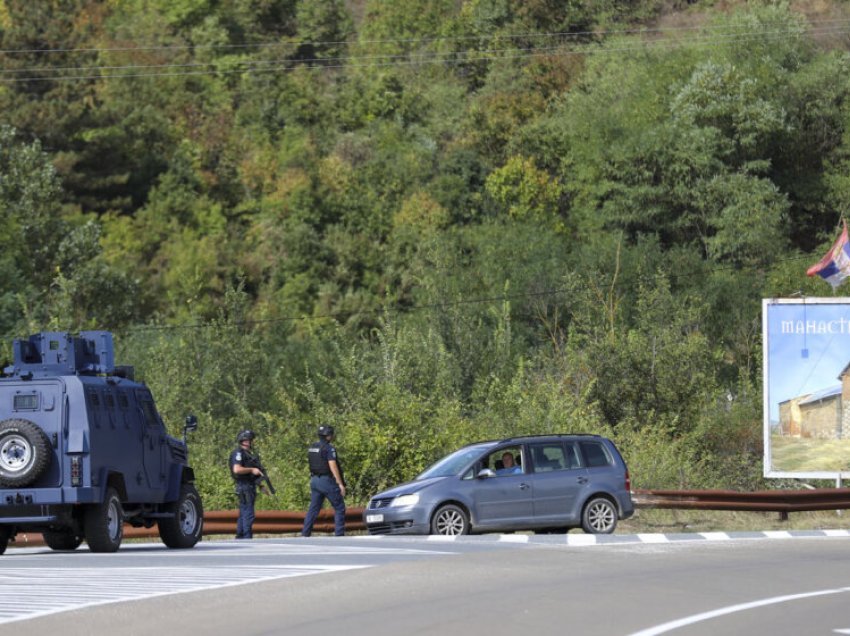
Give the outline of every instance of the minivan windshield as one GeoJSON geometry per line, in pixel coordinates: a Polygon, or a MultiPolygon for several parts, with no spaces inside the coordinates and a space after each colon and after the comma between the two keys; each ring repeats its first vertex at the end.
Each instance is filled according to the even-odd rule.
{"type": "Polygon", "coordinates": [[[464,468],[480,456],[483,451],[493,446],[494,442],[493,443],[478,444],[460,449],[444,457],[432,465],[415,478],[417,481],[431,478],[456,475],[464,468]]]}

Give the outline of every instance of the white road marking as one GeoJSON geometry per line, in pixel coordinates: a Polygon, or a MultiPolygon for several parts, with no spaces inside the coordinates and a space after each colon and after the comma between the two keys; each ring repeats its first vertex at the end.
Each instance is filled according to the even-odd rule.
{"type": "Polygon", "coordinates": [[[528,543],[530,538],[529,535],[505,534],[499,536],[499,541],[507,543],[528,543]]]}
{"type": "Polygon", "coordinates": [[[580,535],[567,535],[567,544],[571,546],[597,545],[597,539],[596,535],[590,534],[584,534],[580,535]]]}
{"type": "MultiPolygon", "coordinates": [[[[762,539],[788,538],[793,539],[809,539],[843,537],[850,537],[850,530],[835,530],[799,531],[776,531],[744,532],[702,532],[665,534],[661,533],[650,533],[607,535],[581,534],[570,534],[565,537],[564,546],[597,546],[633,544],[662,544],[675,543],[679,544],[691,541],[752,541],[762,539]]],[[[357,535],[350,538],[360,541],[374,542],[384,540],[450,542],[472,542],[482,540],[480,535],[455,535],[451,536],[433,535],[357,535]]],[[[500,542],[543,543],[550,547],[558,544],[551,536],[517,535],[497,535],[489,534],[484,536],[483,540],[495,536],[500,542]],[[527,540],[506,538],[512,536],[527,536],[527,540]]]]}
{"type": "Polygon", "coordinates": [[[816,591],[812,592],[774,597],[746,603],[738,604],[698,614],[672,621],[633,633],[629,636],[655,636],[700,622],[738,612],[745,611],[756,608],[810,598],[850,592],[850,587],[816,591]]]}
{"type": "MultiPolygon", "coordinates": [[[[214,550],[215,554],[241,552],[249,549],[251,557],[259,554],[314,555],[385,555],[408,554],[451,554],[430,549],[422,549],[393,546],[374,546],[344,545],[327,543],[319,544],[310,544],[298,542],[292,543],[278,543],[261,540],[252,542],[240,541],[226,541],[204,542],[196,546],[195,550],[202,550],[207,549],[214,550]]],[[[155,553],[161,556],[168,557],[169,551],[160,550],[155,553]]]]}
{"type": "Polygon", "coordinates": [[[66,611],[111,603],[228,587],[278,579],[370,567],[362,565],[253,566],[246,573],[229,566],[189,567],[47,568],[3,568],[0,572],[0,624],[35,618],[66,611]]]}
{"type": "Polygon", "coordinates": [[[778,539],[792,538],[792,535],[787,531],[765,531],[764,533],[767,538],[780,538],[778,539]]]}
{"type": "Polygon", "coordinates": [[[159,544],[141,543],[127,543],[121,549],[121,553],[132,560],[117,567],[97,566],[105,556],[108,560],[116,555],[85,554],[88,567],[14,567],[15,555],[27,560],[51,557],[49,548],[10,548],[0,571],[0,625],[98,605],[221,588],[286,578],[373,567],[374,563],[353,565],[316,563],[318,559],[357,557],[369,559],[383,555],[436,555],[453,554],[444,550],[397,546],[340,544],[335,542],[259,541],[205,541],[198,544],[192,552],[201,558],[237,555],[249,557],[269,557],[268,564],[236,569],[229,565],[157,565],[165,559],[173,563],[174,553],[159,544]],[[300,565],[281,563],[293,557],[307,562],[300,565]],[[140,566],[131,565],[138,559],[140,566]]]}

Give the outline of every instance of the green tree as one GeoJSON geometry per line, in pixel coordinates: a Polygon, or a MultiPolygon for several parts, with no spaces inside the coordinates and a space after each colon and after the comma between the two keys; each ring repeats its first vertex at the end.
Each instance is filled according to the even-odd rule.
{"type": "Polygon", "coordinates": [[[296,16],[297,34],[301,44],[298,51],[298,56],[307,60],[326,59],[335,64],[339,64],[339,58],[347,49],[347,42],[354,34],[354,27],[351,15],[343,0],[328,0],[324,2],[312,2],[308,0],[298,0],[296,8],[296,16]]]}

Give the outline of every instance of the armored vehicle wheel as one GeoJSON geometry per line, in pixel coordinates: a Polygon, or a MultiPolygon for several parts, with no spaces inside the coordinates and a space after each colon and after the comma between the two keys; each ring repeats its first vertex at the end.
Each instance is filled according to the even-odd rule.
{"type": "Polygon", "coordinates": [[[82,537],[77,535],[71,531],[46,531],[42,533],[45,544],[53,550],[66,551],[71,551],[76,549],[82,542],[82,537]]]}
{"type": "Polygon", "coordinates": [[[123,512],[120,499],[115,489],[110,487],[106,489],[105,497],[103,503],[90,505],[86,510],[84,516],[84,534],[86,542],[92,552],[116,552],[121,544],[123,536],[123,512]]]}
{"type": "Polygon", "coordinates": [[[9,541],[11,537],[11,528],[8,526],[0,526],[0,556],[4,553],[7,547],[9,541]]]}
{"type": "Polygon", "coordinates": [[[10,419],[0,422],[0,486],[9,487],[22,487],[31,484],[44,474],[49,464],[50,458],[50,442],[44,431],[32,422],[21,419],[10,419]]]}
{"type": "Polygon", "coordinates": [[[172,518],[160,519],[158,523],[159,534],[164,544],[169,548],[182,549],[192,548],[201,538],[203,526],[203,509],[200,497],[194,486],[190,484],[182,484],[178,500],[166,507],[166,512],[172,512],[176,515],[172,518]]]}

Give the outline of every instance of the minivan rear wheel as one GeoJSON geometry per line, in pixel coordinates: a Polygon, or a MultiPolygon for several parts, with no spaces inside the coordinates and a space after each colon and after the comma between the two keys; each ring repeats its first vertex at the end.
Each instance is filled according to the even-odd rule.
{"type": "Polygon", "coordinates": [[[595,534],[609,534],[613,533],[617,525],[618,517],[617,507],[608,499],[603,497],[599,497],[589,501],[585,506],[582,515],[582,528],[586,533],[595,534]]]}
{"type": "Polygon", "coordinates": [[[431,524],[431,533],[437,535],[454,536],[468,534],[470,529],[470,525],[468,516],[462,508],[453,504],[447,504],[440,507],[433,516],[431,524]]]}

